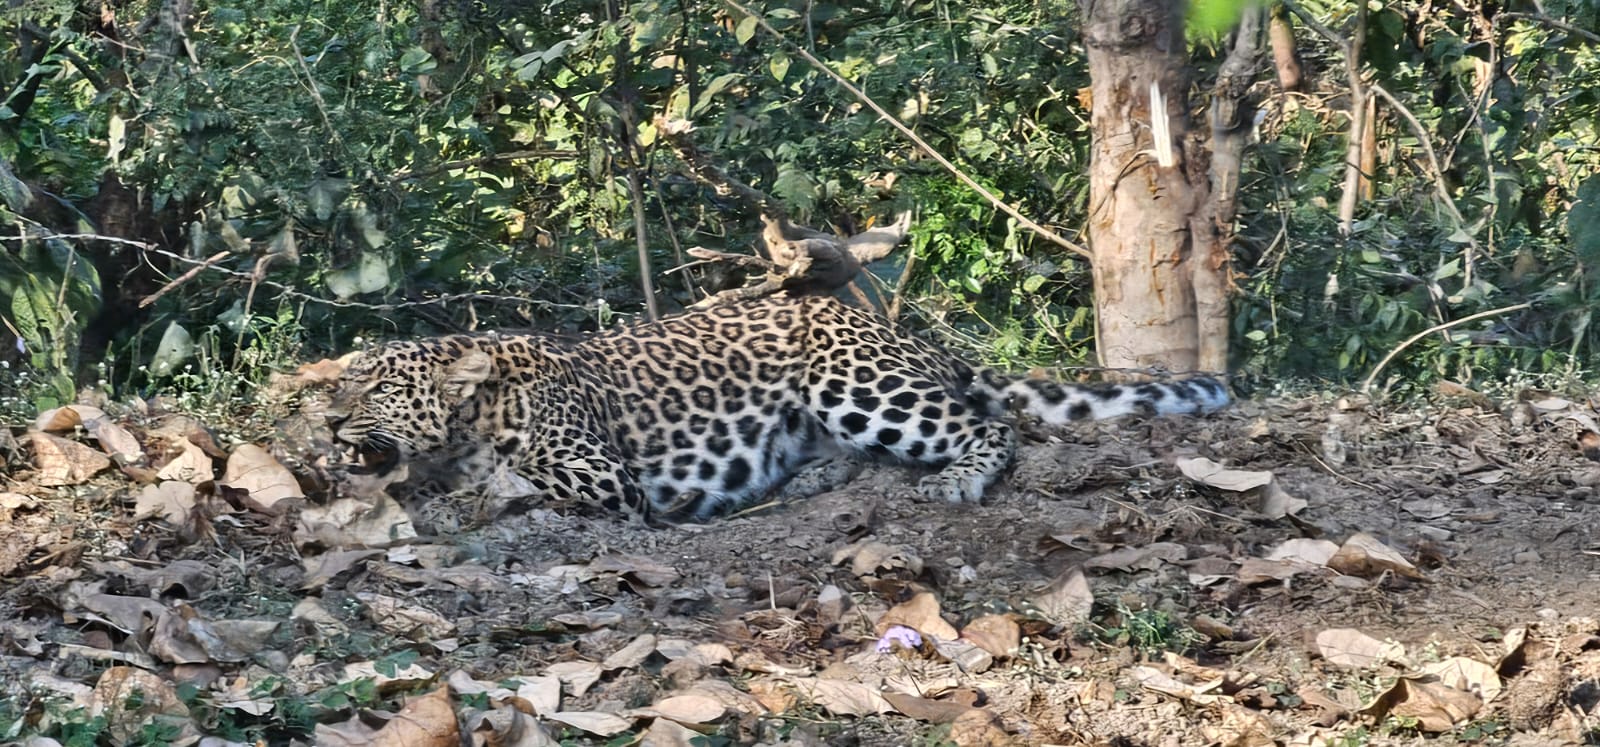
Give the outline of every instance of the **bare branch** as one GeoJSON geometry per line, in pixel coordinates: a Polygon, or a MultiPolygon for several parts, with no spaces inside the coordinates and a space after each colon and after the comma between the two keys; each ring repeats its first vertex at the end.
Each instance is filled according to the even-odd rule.
{"type": "Polygon", "coordinates": [[[959,180],[1000,210],[1036,234],[1088,260],[1093,256],[1087,248],[1065,238],[1024,216],[1019,210],[1002,200],[961,170],[908,127],[859,89],[803,47],[795,44],[769,24],[763,16],[754,12],[736,0],[724,0],[728,5],[752,19],[764,30],[787,48],[800,56],[816,69],[833,80],[878,115],[959,180]]]}

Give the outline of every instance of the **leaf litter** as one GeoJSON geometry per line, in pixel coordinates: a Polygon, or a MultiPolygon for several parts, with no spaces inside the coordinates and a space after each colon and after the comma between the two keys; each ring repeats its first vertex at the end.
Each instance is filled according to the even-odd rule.
{"type": "MultiPolygon", "coordinates": [[[[876,467],[846,488],[760,514],[659,530],[538,508],[439,537],[420,529],[382,480],[338,480],[311,422],[228,438],[187,417],[73,405],[43,414],[21,438],[32,464],[0,487],[0,674],[5,702],[28,705],[7,738],[59,729],[65,718],[101,719],[105,744],[156,728],[174,744],[217,743],[224,724],[270,743],[535,745],[752,743],[967,744],[1335,744],[1359,732],[1373,744],[1427,743],[1468,734],[1578,740],[1600,726],[1589,692],[1600,677],[1600,623],[1593,619],[1596,549],[1580,531],[1600,514],[1592,410],[1548,396],[1506,413],[1445,406],[1381,412],[1354,400],[1331,408],[1309,400],[1248,403],[1211,419],[1105,422],[1049,432],[1022,446],[1016,469],[983,506],[949,507],[909,499],[910,471],[876,467]],[[273,434],[308,433],[294,453],[273,434]]],[[[307,385],[338,377],[331,363],[301,370],[307,385]]]]}

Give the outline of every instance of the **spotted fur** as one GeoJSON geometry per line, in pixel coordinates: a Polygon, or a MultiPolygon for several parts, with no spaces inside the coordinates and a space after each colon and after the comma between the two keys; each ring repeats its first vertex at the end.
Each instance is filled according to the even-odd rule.
{"type": "Polygon", "coordinates": [[[1051,423],[1124,415],[1205,412],[1228,403],[1225,387],[1208,377],[1149,384],[1073,386],[974,368],[935,345],[898,332],[882,319],[829,298],[778,296],[725,305],[570,341],[535,335],[454,336],[392,343],[360,356],[349,366],[335,400],[338,437],[367,453],[406,461],[446,483],[444,488],[486,490],[505,497],[530,496],[588,504],[641,517],[654,513],[705,517],[760,496],[792,477],[805,463],[840,452],[866,454],[937,468],[918,485],[924,495],[951,502],[977,501],[1013,459],[1016,436],[1003,416],[1014,409],[1051,423]]]}

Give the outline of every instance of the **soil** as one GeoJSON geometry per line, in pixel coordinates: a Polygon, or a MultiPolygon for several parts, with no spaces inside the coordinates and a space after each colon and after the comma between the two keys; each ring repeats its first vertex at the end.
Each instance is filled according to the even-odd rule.
{"type": "MultiPolygon", "coordinates": [[[[981,505],[933,505],[915,497],[916,470],[878,465],[834,492],[695,525],[652,528],[540,506],[460,530],[403,540],[322,573],[315,564],[338,550],[295,533],[300,509],[263,513],[214,486],[201,521],[133,520],[137,474],[109,472],[81,485],[42,489],[24,463],[4,490],[36,500],[31,507],[0,508],[0,641],[0,675],[13,704],[37,703],[43,678],[93,685],[108,668],[128,663],[176,682],[205,665],[216,683],[275,678],[277,699],[324,692],[354,663],[397,656],[432,674],[400,683],[420,691],[456,672],[490,683],[539,674],[558,662],[622,661],[579,695],[570,681],[561,711],[624,714],[630,728],[609,737],[544,721],[547,731],[577,744],[674,744],[635,710],[715,682],[757,695],[698,728],[704,744],[995,744],[1132,745],[1591,744],[1600,742],[1600,544],[1600,465],[1579,451],[1597,416],[1592,404],[1533,394],[1503,405],[1471,398],[1389,410],[1326,396],[1247,401],[1207,418],[1127,419],[1049,431],[1029,426],[1014,468],[981,505]],[[161,650],[159,626],[130,625],[83,601],[89,583],[95,592],[143,600],[205,620],[290,620],[245,656],[175,657],[161,650]],[[967,662],[932,643],[877,653],[884,615],[927,592],[937,603],[937,617],[959,630],[994,615],[1021,635],[1017,645],[967,662]],[[1335,570],[1315,564],[1279,580],[1243,572],[1289,540],[1322,539],[1339,545],[1364,534],[1403,560],[1335,570]],[[1490,698],[1437,724],[1408,684],[1451,680],[1420,674],[1457,656],[1495,670],[1453,690],[1490,698]],[[900,706],[863,714],[810,686],[825,680],[865,683],[876,692],[910,691],[946,708],[934,714],[900,706]],[[1178,463],[1195,456],[1270,475],[1276,487],[1232,491],[1183,475],[1178,463]],[[1388,660],[1353,666],[1329,650],[1341,628],[1404,647],[1388,660]],[[1056,604],[1078,571],[1094,597],[1085,617],[1056,604]],[[186,560],[204,571],[182,583],[151,577],[186,560]],[[415,614],[409,627],[374,611],[388,600],[415,614]],[[725,645],[728,656],[683,656],[684,645],[725,645]],[[310,599],[329,619],[304,614],[310,599]]],[[[305,474],[329,460],[319,441],[288,428],[274,442],[280,460],[305,474]]],[[[156,415],[123,417],[135,433],[154,433],[156,415]]],[[[291,742],[295,731],[280,725],[264,731],[267,741],[291,742]]],[[[350,707],[315,711],[324,723],[351,717],[350,707]]],[[[456,692],[459,714],[479,705],[456,692]]]]}

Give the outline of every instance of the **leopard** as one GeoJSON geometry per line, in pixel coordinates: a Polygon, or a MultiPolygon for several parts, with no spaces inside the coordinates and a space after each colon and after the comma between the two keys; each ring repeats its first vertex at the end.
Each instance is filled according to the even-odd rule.
{"type": "Polygon", "coordinates": [[[428,492],[485,491],[512,498],[579,506],[641,520],[702,520],[749,504],[795,480],[797,475],[839,458],[887,460],[930,470],[915,486],[924,499],[958,504],[978,502],[1014,461],[1019,416],[1054,425],[1124,416],[1209,413],[1230,404],[1224,383],[1208,376],[1138,383],[1066,384],[970,364],[937,343],[900,331],[883,317],[827,296],[777,295],[737,301],[574,337],[535,333],[460,334],[389,342],[352,356],[332,398],[331,423],[336,438],[354,452],[356,468],[381,473],[404,463],[429,476],[428,492]]]}

